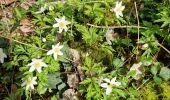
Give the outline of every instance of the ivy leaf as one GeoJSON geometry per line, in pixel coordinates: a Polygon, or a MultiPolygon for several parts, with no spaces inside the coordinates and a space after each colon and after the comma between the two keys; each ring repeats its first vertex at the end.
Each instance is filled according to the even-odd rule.
{"type": "Polygon", "coordinates": [[[52,89],[56,89],[56,85],[62,82],[62,80],[54,74],[49,74],[48,77],[48,87],[52,89]]]}
{"type": "Polygon", "coordinates": [[[170,69],[166,67],[162,67],[160,72],[159,75],[161,77],[165,80],[168,81],[170,78],[170,69]]]}
{"type": "Polygon", "coordinates": [[[122,67],[124,63],[123,62],[123,61],[118,58],[117,58],[113,60],[113,64],[114,66],[120,68],[118,67],[122,67]]]}
{"type": "Polygon", "coordinates": [[[65,85],[67,84],[63,83],[58,86],[58,90],[61,90],[67,86],[65,85]]]}

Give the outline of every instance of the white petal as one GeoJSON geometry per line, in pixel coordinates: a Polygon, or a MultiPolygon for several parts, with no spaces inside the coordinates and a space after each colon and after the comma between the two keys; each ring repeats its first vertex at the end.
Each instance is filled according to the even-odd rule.
{"type": "Polygon", "coordinates": [[[107,83],[103,83],[102,82],[101,87],[106,88],[108,87],[108,84],[107,83]]]}
{"type": "Polygon", "coordinates": [[[63,55],[63,53],[61,52],[59,52],[58,55],[63,55]]]}
{"type": "Polygon", "coordinates": [[[34,89],[34,85],[32,84],[30,85],[31,89],[34,89]]]}
{"type": "Polygon", "coordinates": [[[46,65],[43,61],[41,64],[43,67],[47,67],[47,63],[46,65]]]}
{"type": "Polygon", "coordinates": [[[71,22],[67,21],[65,21],[66,25],[71,24],[71,22]]]}
{"type": "Polygon", "coordinates": [[[59,49],[63,48],[63,45],[61,45],[57,48],[61,48],[59,49]]]}
{"type": "Polygon", "coordinates": [[[68,28],[66,26],[64,29],[66,33],[68,29],[68,28]]]}
{"type": "Polygon", "coordinates": [[[21,85],[21,86],[25,86],[26,85],[26,81],[24,81],[21,85]]]}
{"type": "Polygon", "coordinates": [[[111,91],[112,93],[112,88],[108,87],[107,87],[106,91],[106,95],[110,95],[111,91]]]}
{"type": "Polygon", "coordinates": [[[52,26],[54,27],[59,27],[59,24],[57,23],[52,26]]]}
{"type": "Polygon", "coordinates": [[[121,8],[122,12],[125,8],[125,6],[122,6],[121,8]]]}
{"type": "Polygon", "coordinates": [[[112,45],[112,44],[111,40],[110,40],[106,38],[107,43],[110,45],[112,45]]]}
{"type": "Polygon", "coordinates": [[[33,77],[33,81],[35,81],[37,78],[38,77],[33,77]]]}
{"type": "Polygon", "coordinates": [[[104,78],[103,80],[109,83],[110,83],[110,80],[108,78],[104,78]]]}
{"type": "Polygon", "coordinates": [[[114,85],[119,86],[122,84],[119,82],[115,82],[114,85]]]}
{"type": "Polygon", "coordinates": [[[55,60],[57,60],[57,54],[55,54],[53,55],[55,60]]]}
{"type": "Polygon", "coordinates": [[[0,61],[2,63],[4,63],[4,58],[1,58],[0,61]]]}
{"type": "Polygon", "coordinates": [[[58,33],[61,33],[63,30],[64,29],[59,27],[59,29],[58,33]]]}
{"type": "Polygon", "coordinates": [[[35,69],[34,65],[33,67],[32,65],[29,70],[29,72],[33,72],[35,69]]]}
{"type": "Polygon", "coordinates": [[[119,16],[123,17],[123,14],[121,13],[120,12],[119,16]]]}
{"type": "Polygon", "coordinates": [[[111,84],[115,83],[116,79],[116,77],[115,77],[111,80],[111,84]]]}
{"type": "Polygon", "coordinates": [[[38,67],[37,70],[40,74],[42,70],[41,71],[41,67],[38,67]]]}
{"type": "Polygon", "coordinates": [[[119,18],[120,18],[119,14],[116,13],[116,17],[119,18]]]}
{"type": "Polygon", "coordinates": [[[63,21],[65,21],[65,16],[64,16],[60,19],[63,21]]]}
{"type": "Polygon", "coordinates": [[[60,19],[59,18],[55,18],[56,21],[59,22],[60,22],[60,19]]]}
{"type": "Polygon", "coordinates": [[[49,55],[53,54],[53,50],[49,50],[47,53],[47,55],[49,55]]]}

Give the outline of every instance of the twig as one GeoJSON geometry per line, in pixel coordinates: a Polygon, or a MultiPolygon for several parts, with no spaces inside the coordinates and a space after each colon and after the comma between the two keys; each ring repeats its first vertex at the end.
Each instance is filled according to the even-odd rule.
{"type": "Polygon", "coordinates": [[[88,23],[86,24],[89,26],[91,26],[97,28],[106,28],[107,30],[107,28],[111,29],[120,28],[144,28],[146,27],[136,26],[107,26],[109,27],[105,26],[99,26],[88,23]]]}
{"type": "MultiPolygon", "coordinates": [[[[140,43],[139,42],[139,37],[140,39],[139,34],[139,29],[140,25],[139,27],[140,24],[138,16],[138,12],[136,4],[136,2],[134,2],[136,14],[138,27],[137,26],[138,30],[138,36],[137,43],[140,43]]],[[[138,50],[139,46],[138,48],[139,45],[137,44],[137,53],[138,55],[138,50]]],[[[137,59],[137,56],[136,57],[137,59]]]]}
{"type": "Polygon", "coordinates": [[[162,48],[170,54],[170,51],[162,45],[163,44],[158,43],[161,48],[162,48]]]}
{"type": "Polygon", "coordinates": [[[149,79],[148,79],[138,87],[137,90],[139,90],[145,83],[149,81],[149,79]]]}
{"type": "Polygon", "coordinates": [[[26,43],[21,42],[17,40],[6,37],[2,35],[0,35],[0,37],[13,41],[17,43],[21,44],[34,48],[45,51],[49,51],[48,50],[34,46],[30,45],[26,43]]]}
{"type": "MultiPolygon", "coordinates": [[[[6,37],[2,35],[0,35],[0,37],[13,41],[20,44],[28,46],[34,48],[44,51],[47,51],[45,52],[49,51],[49,50],[41,48],[27,44],[28,43],[24,43],[17,40],[6,37]]],[[[73,62],[74,61],[68,58],[64,57],[66,60],[73,62]]]]}

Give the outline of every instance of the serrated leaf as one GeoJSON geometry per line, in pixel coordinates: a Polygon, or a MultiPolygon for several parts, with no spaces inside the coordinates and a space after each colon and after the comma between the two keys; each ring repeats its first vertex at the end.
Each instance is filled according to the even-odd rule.
{"type": "Polygon", "coordinates": [[[121,97],[126,98],[126,94],[123,90],[119,89],[113,89],[113,92],[116,93],[121,96],[121,97]]]}

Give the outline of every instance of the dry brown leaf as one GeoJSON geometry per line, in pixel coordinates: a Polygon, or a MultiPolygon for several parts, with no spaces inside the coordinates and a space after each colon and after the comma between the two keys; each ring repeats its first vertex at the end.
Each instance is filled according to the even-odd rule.
{"type": "Polygon", "coordinates": [[[21,2],[21,7],[25,9],[26,10],[30,9],[28,8],[30,7],[37,2],[34,1],[36,0],[28,0],[24,1],[22,4],[21,2]]]}
{"type": "Polygon", "coordinates": [[[67,79],[68,77],[67,82],[69,86],[69,87],[73,88],[77,88],[78,84],[79,84],[79,80],[78,77],[76,73],[72,73],[74,74],[67,74],[67,79]]]}
{"type": "Polygon", "coordinates": [[[0,4],[8,5],[18,0],[0,0],[0,4]]]}
{"type": "MultiPolygon", "coordinates": [[[[17,92],[17,88],[16,84],[12,84],[11,87],[11,94],[16,93],[17,92]]],[[[17,100],[21,100],[21,98],[18,94],[17,99],[17,100]]]]}
{"type": "Polygon", "coordinates": [[[74,89],[70,89],[66,90],[63,94],[63,99],[61,100],[77,100],[75,99],[76,93],[74,89]]]}
{"type": "Polygon", "coordinates": [[[73,63],[76,67],[80,78],[81,80],[79,81],[82,81],[83,80],[85,76],[83,70],[82,71],[80,64],[81,66],[81,61],[80,54],[77,50],[73,49],[69,49],[69,51],[73,61],[73,63]]]}
{"type": "Polygon", "coordinates": [[[74,65],[76,65],[76,66],[80,64],[81,63],[80,56],[79,52],[77,50],[73,49],[69,49],[70,54],[72,58],[74,65]]]}
{"type": "Polygon", "coordinates": [[[5,22],[9,22],[11,20],[9,19],[13,17],[13,8],[12,7],[8,7],[0,11],[0,13],[1,21],[5,22]]]}
{"type": "Polygon", "coordinates": [[[83,81],[85,77],[84,71],[82,69],[80,65],[77,66],[77,70],[78,72],[80,77],[80,81],[83,81]]]}
{"type": "Polygon", "coordinates": [[[29,18],[25,18],[21,20],[20,23],[21,26],[18,28],[24,33],[34,32],[33,31],[33,27],[31,23],[31,19],[29,18]]]}

